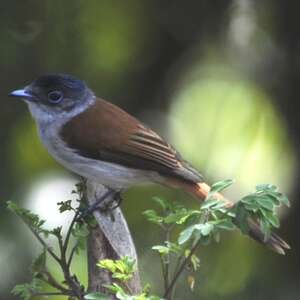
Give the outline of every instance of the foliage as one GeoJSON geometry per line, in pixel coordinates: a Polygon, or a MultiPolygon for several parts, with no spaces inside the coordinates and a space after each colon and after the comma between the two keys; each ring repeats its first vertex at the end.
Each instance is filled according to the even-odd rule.
{"type": "MultiPolygon", "coordinates": [[[[126,256],[118,260],[105,259],[98,262],[99,267],[108,271],[112,274],[112,278],[116,279],[118,281],[108,285],[104,285],[117,299],[124,300],[162,300],[162,298],[153,295],[149,295],[149,286],[146,286],[143,291],[140,295],[130,295],[130,292],[126,285],[126,283],[134,274],[136,270],[136,266],[135,261],[131,258],[126,256]]],[[[91,300],[109,300],[108,296],[104,294],[97,292],[99,293],[91,293],[86,295],[84,299],[91,300]]]]}
{"type": "Polygon", "coordinates": [[[31,283],[17,285],[11,292],[24,300],[28,300],[37,295],[66,295],[69,299],[90,300],[108,300],[110,296],[122,300],[152,300],[173,299],[177,281],[182,274],[186,273],[188,286],[193,291],[196,284],[195,273],[200,267],[200,260],[197,251],[201,245],[206,245],[213,241],[220,242],[221,232],[239,229],[247,235],[249,229],[248,224],[249,218],[258,222],[266,240],[274,228],[278,228],[280,224],[276,212],[276,208],[282,205],[290,206],[287,197],[280,193],[275,185],[258,185],[253,193],[247,195],[234,205],[229,207],[216,197],[216,193],[221,192],[232,184],[232,180],[224,180],[214,184],[202,205],[197,209],[189,209],[178,203],[156,197],[152,198],[159,208],[144,211],[144,214],[148,221],[158,226],[165,234],[164,240],[161,244],[152,246],[152,250],[158,254],[161,262],[162,277],[164,284],[164,293],[163,297],[151,295],[149,291],[150,286],[146,285],[141,294],[132,296],[127,284],[137,270],[135,260],[126,256],[116,260],[106,259],[99,261],[97,265],[111,273],[113,280],[112,284],[104,285],[109,295],[98,292],[89,294],[75,276],[71,274],[70,269],[73,256],[85,247],[85,242],[90,227],[94,225],[94,219],[81,213],[81,209],[84,203],[85,184],[77,184],[75,192],[78,196],[79,207],[75,208],[70,200],[58,203],[60,212],[73,211],[74,217],[64,238],[62,234],[62,227],[58,227],[51,230],[44,229],[45,220],[41,220],[38,215],[34,214],[28,210],[18,207],[14,202],[8,202],[8,208],[21,218],[42,245],[43,249],[41,253],[32,264],[31,271],[33,279],[31,283]],[[64,282],[58,282],[47,269],[47,258],[49,254],[59,265],[64,277],[64,282]],[[59,253],[55,252],[47,243],[48,236],[54,236],[57,241],[59,253]],[[43,292],[46,286],[54,288],[56,292],[43,292]],[[70,248],[70,239],[71,235],[74,241],[70,248]]]}
{"type": "Polygon", "coordinates": [[[289,202],[287,197],[278,192],[277,187],[270,185],[258,185],[254,192],[242,198],[237,204],[232,207],[228,208],[225,203],[215,198],[215,194],[221,192],[232,184],[232,180],[225,180],[215,183],[212,187],[207,197],[199,209],[188,209],[179,204],[166,200],[158,198],[152,199],[160,206],[160,211],[154,210],[148,210],[144,212],[148,220],[152,223],[159,226],[165,233],[165,241],[160,245],[153,246],[152,249],[158,253],[160,257],[165,290],[164,298],[172,299],[176,282],[185,269],[187,272],[187,282],[192,291],[195,286],[195,278],[194,273],[200,268],[200,258],[195,254],[200,245],[207,245],[213,240],[219,243],[221,232],[239,229],[244,233],[248,233],[248,218],[250,217],[259,223],[266,239],[268,238],[274,228],[279,228],[279,220],[276,214],[276,208],[282,204],[289,206],[289,202]]]}
{"type": "MultiPolygon", "coordinates": [[[[85,240],[88,233],[89,224],[78,218],[80,210],[74,207],[71,200],[58,203],[60,214],[69,211],[73,211],[74,215],[65,237],[62,235],[62,227],[58,227],[48,230],[42,226],[46,223],[39,216],[26,209],[20,207],[16,204],[9,201],[7,204],[8,209],[17,215],[28,227],[43,247],[43,251],[34,261],[31,266],[32,282],[18,285],[13,288],[12,293],[19,296],[22,300],[28,300],[35,296],[65,295],[72,299],[83,299],[84,292],[84,288],[78,280],[76,276],[71,274],[70,269],[74,254],[85,248],[85,240]],[[58,282],[47,268],[47,256],[49,255],[57,262],[61,269],[64,278],[64,282],[58,282]],[[58,251],[53,250],[48,244],[47,239],[51,236],[56,238],[58,251]],[[44,287],[50,287],[56,290],[55,292],[44,292],[44,287]],[[69,242],[72,236],[73,245],[69,242]]],[[[76,185],[76,190],[72,191],[78,195],[79,207],[83,198],[83,184],[81,183],[76,185]]]]}

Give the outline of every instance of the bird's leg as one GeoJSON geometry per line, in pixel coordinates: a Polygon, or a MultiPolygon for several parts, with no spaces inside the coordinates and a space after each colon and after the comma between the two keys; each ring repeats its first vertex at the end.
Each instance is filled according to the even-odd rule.
{"type": "Polygon", "coordinates": [[[114,196],[114,201],[117,203],[112,206],[108,208],[111,210],[113,210],[119,207],[121,204],[123,200],[122,196],[121,195],[121,191],[117,191],[119,192],[116,192],[114,196]]]}
{"type": "MultiPolygon", "coordinates": [[[[92,214],[95,210],[99,209],[103,210],[102,209],[100,205],[101,205],[103,201],[113,194],[120,193],[118,192],[117,192],[112,189],[108,189],[104,195],[103,195],[92,204],[87,207],[82,211],[78,217],[78,219],[80,219],[84,218],[88,215],[92,214]]],[[[104,209],[105,211],[105,208],[104,209]]]]}

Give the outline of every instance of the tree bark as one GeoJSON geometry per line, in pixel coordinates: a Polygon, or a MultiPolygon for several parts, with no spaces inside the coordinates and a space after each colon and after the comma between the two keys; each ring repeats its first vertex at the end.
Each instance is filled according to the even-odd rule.
{"type": "MultiPolygon", "coordinates": [[[[127,256],[134,258],[136,262],[137,270],[132,279],[127,284],[128,289],[130,290],[132,295],[140,293],[142,289],[141,287],[139,274],[137,257],[135,247],[126,221],[119,207],[112,210],[103,211],[99,210],[94,211],[94,216],[98,224],[98,226],[91,230],[88,240],[87,252],[88,258],[88,288],[89,292],[108,292],[103,286],[103,284],[112,284],[112,279],[109,273],[96,265],[99,260],[108,258],[109,259],[118,259],[122,257],[127,256]]],[[[87,184],[87,199],[90,206],[107,192],[107,188],[94,182],[89,181],[87,184]]],[[[113,202],[113,196],[109,196],[100,204],[104,208],[113,202]]]]}

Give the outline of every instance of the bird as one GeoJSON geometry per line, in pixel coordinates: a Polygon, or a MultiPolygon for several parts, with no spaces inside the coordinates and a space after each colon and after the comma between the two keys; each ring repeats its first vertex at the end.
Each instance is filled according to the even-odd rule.
{"type": "MultiPolygon", "coordinates": [[[[96,96],[85,82],[71,75],[58,73],[42,75],[22,89],[12,91],[9,96],[18,97],[27,103],[31,114],[36,123],[41,141],[51,155],[66,168],[83,177],[103,185],[117,193],[125,190],[132,186],[147,183],[155,183],[170,187],[181,189],[202,201],[207,197],[211,188],[196,169],[180,155],[178,151],[153,130],[117,106],[96,96]]],[[[248,219],[249,236],[280,254],[284,254],[286,249],[290,248],[286,242],[274,233],[266,237],[255,220],[248,219]]],[[[223,202],[225,206],[229,208],[234,207],[235,202],[226,198],[221,193],[217,193],[213,196],[223,202]]]]}

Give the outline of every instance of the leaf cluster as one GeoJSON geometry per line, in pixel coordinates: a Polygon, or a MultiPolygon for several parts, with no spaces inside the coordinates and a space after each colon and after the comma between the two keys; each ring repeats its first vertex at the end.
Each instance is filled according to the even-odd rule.
{"type": "MultiPolygon", "coordinates": [[[[135,260],[127,256],[125,256],[118,260],[114,260],[108,259],[100,260],[97,265],[101,268],[106,270],[110,272],[112,276],[116,281],[109,285],[104,285],[117,299],[122,300],[163,300],[160,297],[149,294],[149,286],[146,286],[141,294],[137,295],[130,295],[130,291],[127,289],[126,282],[131,279],[133,275],[136,270],[136,264],[135,260]]],[[[108,295],[98,292],[86,294],[85,297],[86,300],[107,300],[111,299],[108,295]]]]}
{"type": "MultiPolygon", "coordinates": [[[[70,267],[75,253],[85,248],[85,244],[86,238],[89,232],[89,225],[81,221],[77,218],[79,214],[78,208],[75,208],[71,200],[57,202],[60,213],[72,211],[74,215],[66,234],[64,238],[61,226],[49,230],[44,228],[45,221],[37,215],[26,209],[20,207],[12,201],[7,202],[8,209],[17,215],[23,221],[43,247],[43,251],[33,262],[31,268],[32,282],[15,286],[11,293],[18,296],[24,300],[28,300],[35,296],[40,295],[46,296],[55,295],[65,295],[72,299],[83,299],[84,287],[78,281],[76,276],[71,274],[70,267]],[[47,264],[47,257],[50,255],[58,264],[64,277],[64,282],[57,281],[48,269],[47,264]],[[56,250],[50,247],[48,243],[49,236],[55,237],[57,244],[56,250]],[[55,289],[55,292],[44,292],[43,289],[48,286],[55,289]],[[72,243],[69,241],[72,236],[72,243]]],[[[82,185],[78,184],[73,192],[77,194],[79,198],[77,201],[81,201],[80,197],[83,190],[82,185]]]]}
{"type": "Polygon", "coordinates": [[[215,196],[233,184],[233,180],[225,180],[213,184],[211,189],[202,205],[197,209],[188,209],[179,204],[155,197],[154,201],[159,204],[159,210],[146,210],[144,213],[148,221],[162,228],[166,233],[167,238],[162,245],[155,245],[152,249],[160,254],[162,265],[162,271],[165,282],[165,296],[170,296],[178,278],[184,270],[188,271],[187,278],[187,282],[192,290],[195,285],[195,278],[193,274],[200,266],[200,261],[195,252],[200,245],[206,245],[213,240],[219,243],[221,233],[225,231],[231,231],[235,229],[239,229],[244,233],[248,233],[248,220],[250,218],[258,222],[267,239],[274,228],[279,228],[279,221],[276,209],[281,205],[289,206],[289,202],[286,196],[280,193],[277,187],[273,185],[265,184],[257,186],[254,192],[244,197],[232,207],[227,207],[225,202],[221,201],[215,196]],[[170,231],[175,234],[170,234],[170,231]]]}

